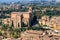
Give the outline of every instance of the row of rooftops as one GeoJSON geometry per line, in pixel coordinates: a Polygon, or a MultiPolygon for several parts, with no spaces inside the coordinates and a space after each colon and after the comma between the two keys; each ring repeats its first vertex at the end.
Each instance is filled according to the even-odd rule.
{"type": "MultiPolygon", "coordinates": [[[[26,37],[31,37],[31,35],[34,39],[35,36],[37,40],[37,37],[40,38],[39,40],[41,39],[46,40],[46,38],[49,40],[52,38],[54,39],[57,38],[59,39],[60,37],[60,35],[56,34],[49,34],[49,35],[42,31],[32,30],[28,30],[24,33],[21,34],[25,34],[20,36],[22,36],[28,38],[26,37]],[[45,33],[45,34],[44,35],[44,33],[45,33]]],[[[47,30],[48,32],[50,31],[48,30],[47,30]]]]}
{"type": "Polygon", "coordinates": [[[59,31],[60,27],[60,16],[54,16],[50,18],[48,17],[50,16],[44,16],[39,20],[39,24],[43,23],[41,24],[46,25],[50,27],[50,26],[54,27],[58,27],[55,29],[58,29],[59,31]]]}
{"type": "MultiPolygon", "coordinates": [[[[53,38],[53,40],[55,40],[56,38],[60,40],[60,35],[57,34],[50,34],[49,36],[48,34],[41,35],[44,33],[43,31],[39,30],[38,32],[37,30],[27,30],[24,33],[21,33],[21,37],[20,38],[17,38],[18,39],[12,38],[11,36],[10,38],[2,39],[2,40],[22,40],[25,39],[25,40],[30,39],[32,38],[34,40],[36,38],[37,39],[40,40],[40,39],[43,39],[44,40],[48,39],[49,40],[53,38]],[[22,34],[24,34],[22,35],[22,34]],[[26,38],[28,38],[26,39],[26,38]]],[[[47,30],[49,32],[49,30],[47,30]]],[[[51,30],[50,30],[51,31],[51,30]]],[[[0,38],[1,38],[1,37],[0,38]]]]}

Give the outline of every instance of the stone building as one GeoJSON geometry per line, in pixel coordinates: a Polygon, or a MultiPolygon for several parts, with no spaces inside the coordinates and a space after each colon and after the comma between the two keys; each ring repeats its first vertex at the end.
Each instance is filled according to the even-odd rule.
{"type": "Polygon", "coordinates": [[[21,16],[20,12],[12,12],[11,15],[12,26],[14,26],[14,28],[22,27],[21,26],[21,16]]]}
{"type": "Polygon", "coordinates": [[[48,17],[50,16],[43,16],[39,21],[40,26],[41,25],[45,25],[49,26],[49,27],[54,29],[55,30],[60,30],[60,18],[59,20],[60,16],[56,17],[58,16],[54,16],[50,18],[48,17]]]}
{"type": "Polygon", "coordinates": [[[23,25],[27,27],[28,26],[30,26],[30,24],[32,16],[32,7],[29,7],[29,8],[28,12],[12,12],[11,14],[11,18],[8,18],[2,19],[2,24],[7,24],[13,26],[15,28],[21,28],[23,25]]]}
{"type": "Polygon", "coordinates": [[[36,31],[30,30],[28,30],[23,33],[21,33],[21,40],[41,40],[40,36],[43,32],[42,31],[38,31],[34,30],[36,31]]]}
{"type": "Polygon", "coordinates": [[[23,13],[23,17],[22,21],[26,26],[28,24],[29,27],[30,25],[32,15],[28,12],[24,14],[23,13]]]}
{"type": "Polygon", "coordinates": [[[49,23],[48,24],[49,20],[49,16],[44,16],[39,20],[39,24],[42,25],[48,25],[49,23]]]}
{"type": "Polygon", "coordinates": [[[20,27],[24,24],[28,26],[30,26],[31,14],[28,12],[12,12],[11,15],[11,21],[12,21],[15,28],[16,28],[20,27]]]}
{"type": "Polygon", "coordinates": [[[60,18],[59,20],[60,16],[57,17],[55,16],[51,18],[49,26],[54,29],[56,30],[60,30],[60,18]]]}
{"type": "Polygon", "coordinates": [[[4,18],[6,19],[2,19],[2,24],[6,24],[10,26],[11,26],[11,19],[9,18],[4,18]]]}
{"type": "MultiPolygon", "coordinates": [[[[59,35],[57,34],[52,34],[46,35],[48,34],[43,35],[44,32],[42,31],[30,30],[28,30],[23,33],[21,33],[21,37],[20,40],[60,40],[60,33],[59,35]]],[[[48,30],[48,32],[49,32],[49,31],[48,30]]]]}

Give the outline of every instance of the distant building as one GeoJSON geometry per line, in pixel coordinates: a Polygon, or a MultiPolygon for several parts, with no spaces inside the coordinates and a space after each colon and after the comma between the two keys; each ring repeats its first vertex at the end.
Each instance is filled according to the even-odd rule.
{"type": "Polygon", "coordinates": [[[42,25],[48,25],[47,21],[48,23],[49,21],[49,16],[44,16],[39,20],[39,24],[42,25]]]}
{"type": "Polygon", "coordinates": [[[9,18],[4,18],[6,19],[2,19],[2,24],[6,24],[10,26],[11,26],[11,19],[9,18]]]}
{"type": "Polygon", "coordinates": [[[56,30],[60,30],[60,18],[59,20],[60,16],[57,17],[55,16],[51,18],[49,26],[54,29],[56,30]]]}
{"type": "Polygon", "coordinates": [[[28,30],[23,33],[21,33],[21,40],[41,40],[43,38],[39,38],[40,36],[43,32],[42,31],[38,31],[28,30]]]}
{"type": "Polygon", "coordinates": [[[50,16],[44,16],[39,20],[39,24],[42,25],[46,25],[55,30],[60,30],[60,18],[59,20],[60,16],[56,17],[57,16],[54,16],[50,18],[48,17],[50,16]]]}
{"type": "Polygon", "coordinates": [[[51,4],[54,5],[56,4],[56,0],[51,0],[51,4]]]}
{"type": "Polygon", "coordinates": [[[40,0],[33,0],[29,2],[32,4],[39,4],[40,2],[40,0]]]}

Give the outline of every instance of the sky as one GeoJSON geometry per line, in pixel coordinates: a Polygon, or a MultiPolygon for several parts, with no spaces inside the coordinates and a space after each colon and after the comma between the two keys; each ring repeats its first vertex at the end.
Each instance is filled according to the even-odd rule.
{"type": "MultiPolygon", "coordinates": [[[[0,0],[0,2],[12,2],[23,1],[23,0],[0,0]]],[[[55,0],[58,2],[60,2],[60,0],[55,0]]],[[[26,1],[32,1],[30,0],[24,0],[26,1]]],[[[47,0],[50,1],[52,0],[47,0]]]]}

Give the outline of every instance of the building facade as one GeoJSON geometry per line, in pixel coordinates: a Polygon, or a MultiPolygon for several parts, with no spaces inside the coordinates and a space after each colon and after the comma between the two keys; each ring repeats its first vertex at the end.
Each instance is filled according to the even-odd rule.
{"type": "Polygon", "coordinates": [[[27,12],[12,12],[11,14],[11,18],[7,19],[9,18],[2,19],[2,24],[8,24],[14,27],[15,28],[21,28],[23,26],[28,27],[26,26],[30,26],[31,19],[32,15],[32,7],[29,7],[29,11],[27,12]],[[8,22],[9,20],[9,24],[8,22]]]}

